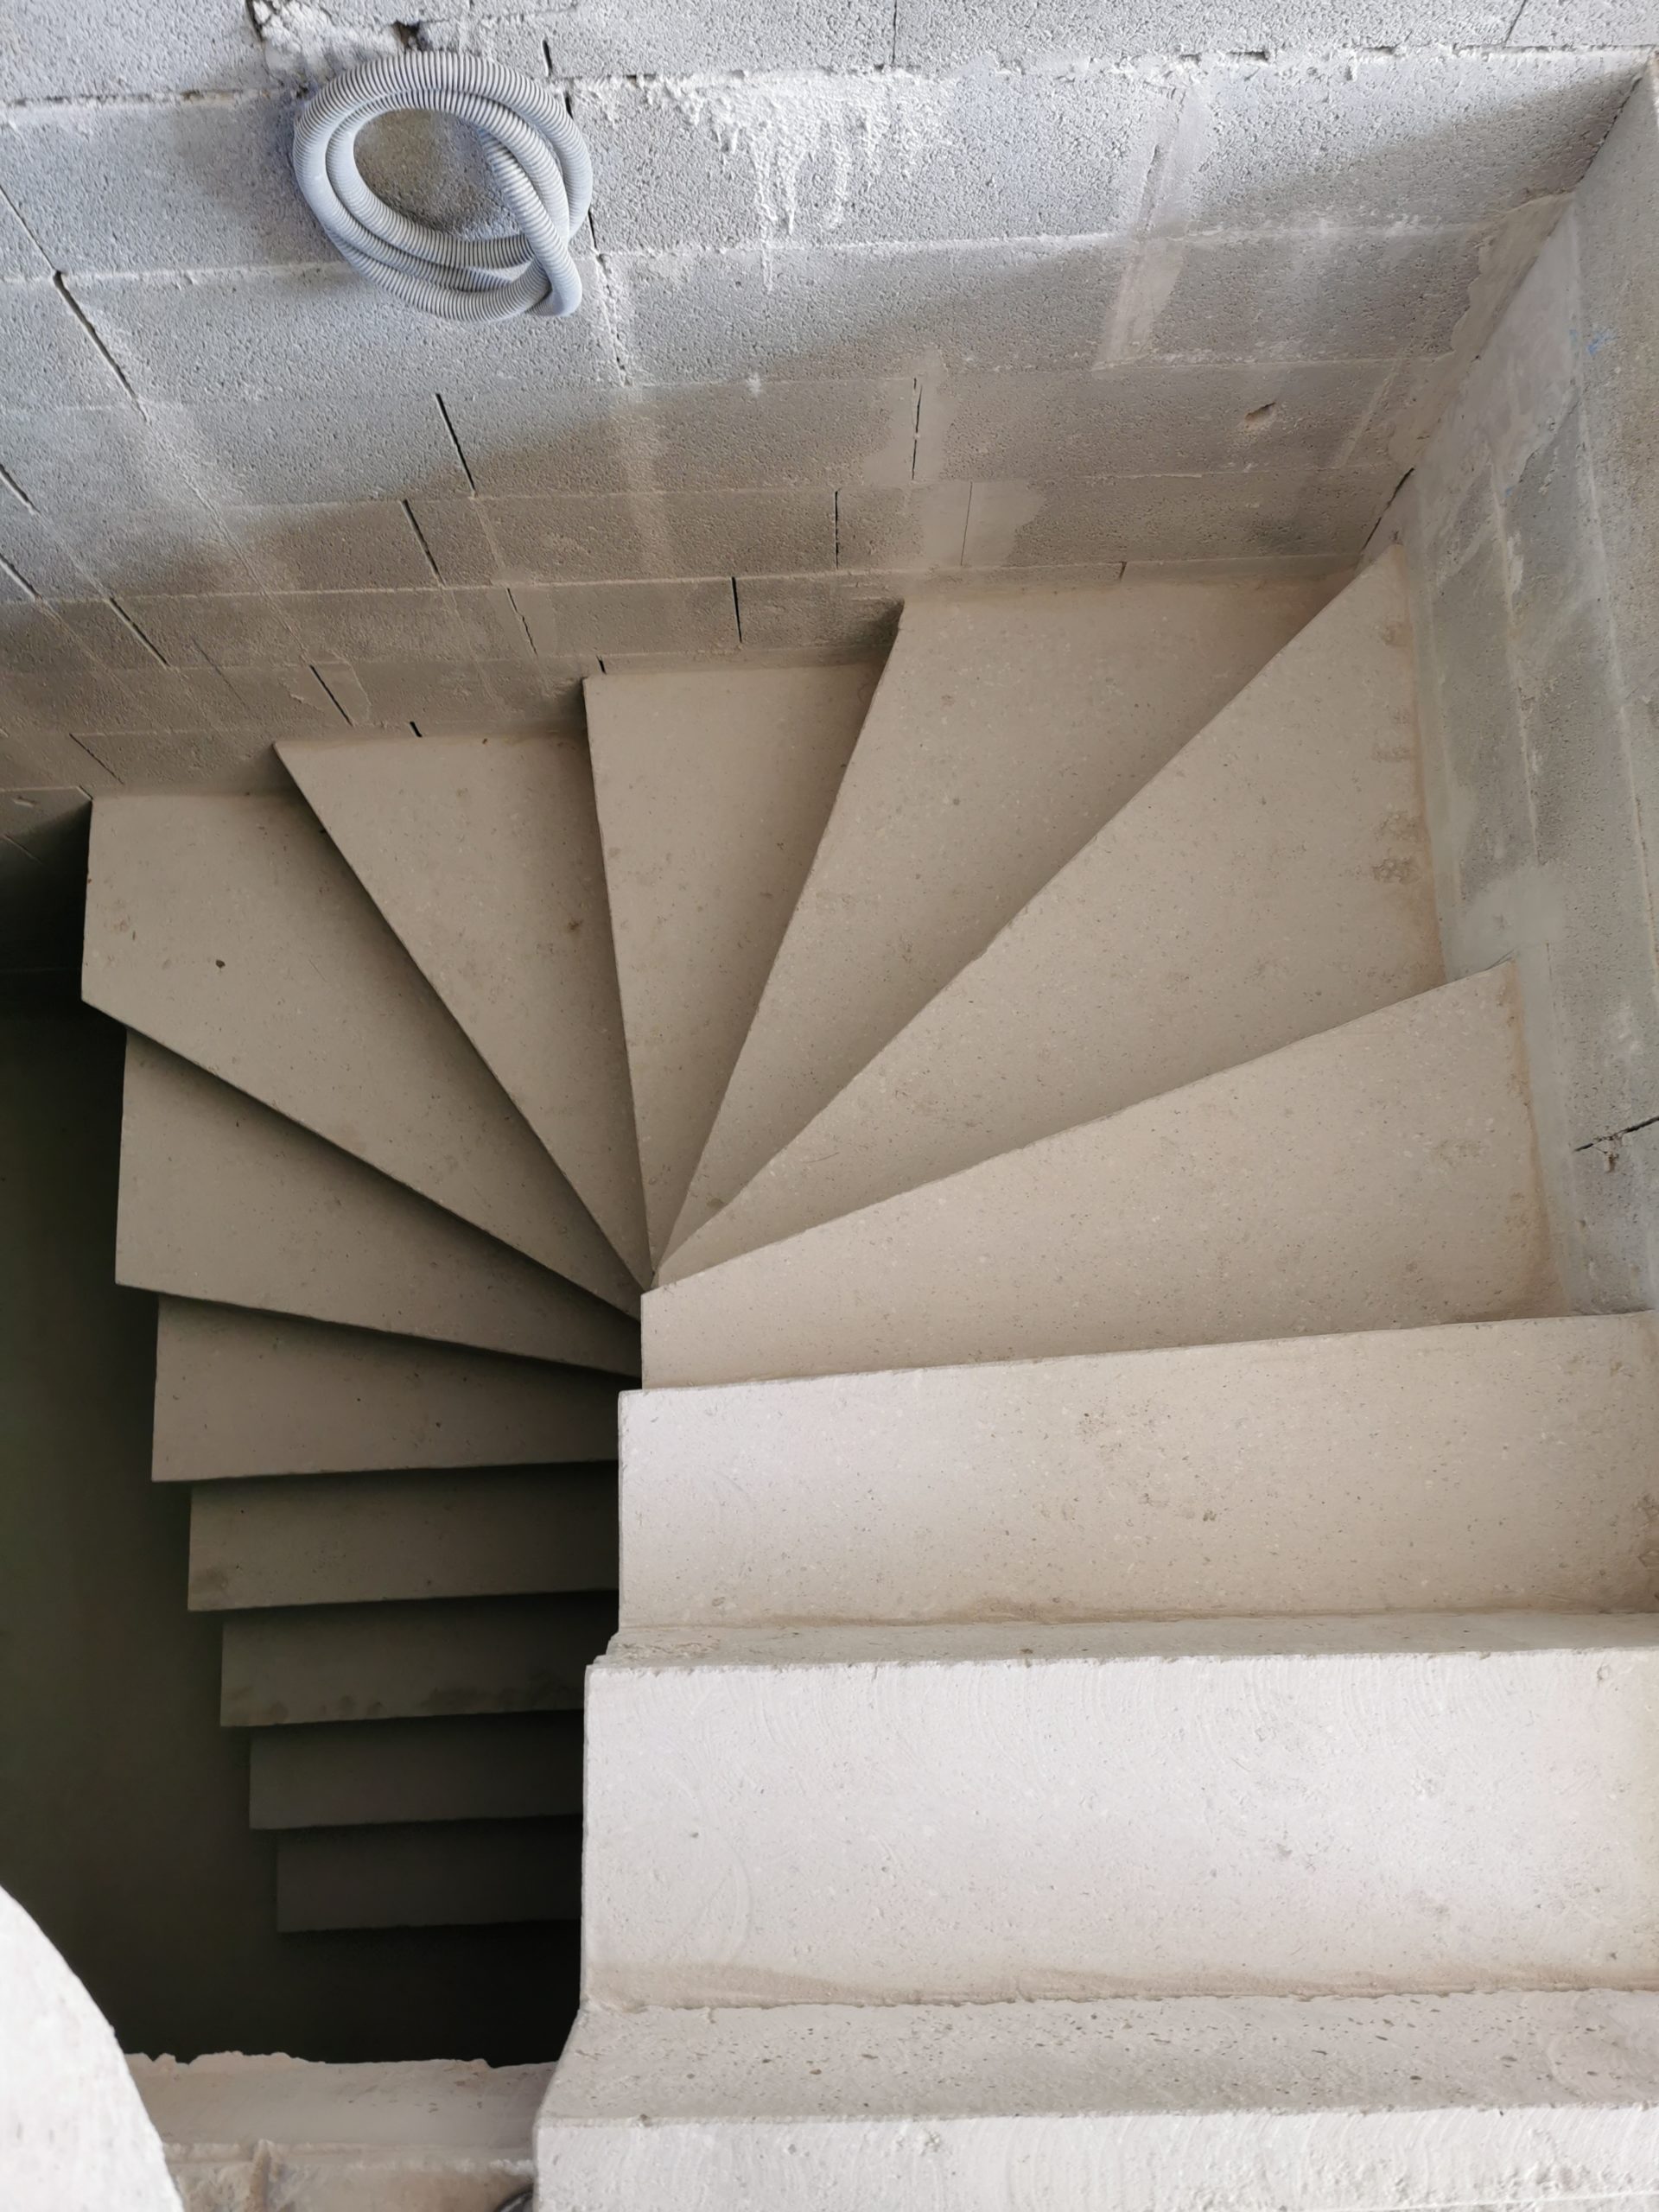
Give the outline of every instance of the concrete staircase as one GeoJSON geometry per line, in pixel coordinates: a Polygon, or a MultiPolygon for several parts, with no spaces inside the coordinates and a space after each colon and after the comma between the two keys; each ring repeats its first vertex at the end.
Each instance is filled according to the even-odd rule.
{"type": "Polygon", "coordinates": [[[251,1819],[278,1837],[278,1917],[294,1929],[543,1918],[575,1911],[585,1671],[584,2010],[543,2106],[535,2156],[548,2210],[1268,2212],[1643,2199],[1659,2190],[1659,1511],[1649,1464],[1659,1396],[1655,1319],[1569,1314],[1553,1257],[1514,974],[1445,975],[1435,922],[1404,571],[1392,551],[1349,582],[1229,578],[919,600],[885,665],[603,675],[588,683],[589,742],[383,739],[281,747],[302,798],[100,799],[94,824],[86,993],[130,1028],[118,1274],[162,1294],[155,1473],[194,1484],[190,1603],[225,1614],[224,1720],[253,1732],[251,1819]]]}

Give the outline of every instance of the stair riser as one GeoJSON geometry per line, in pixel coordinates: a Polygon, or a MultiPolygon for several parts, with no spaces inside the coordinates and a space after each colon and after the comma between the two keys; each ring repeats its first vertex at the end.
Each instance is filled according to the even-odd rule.
{"type": "Polygon", "coordinates": [[[907,1633],[990,1637],[999,1656],[951,1662],[600,1663],[588,1686],[587,1988],[598,2003],[684,2005],[835,2001],[984,2002],[1015,1997],[1649,1986],[1659,1980],[1659,1806],[1632,1778],[1659,1722],[1659,1650],[1611,1648],[1531,1649],[1483,1623],[1471,1649],[1343,1649],[1230,1656],[1154,1630],[1147,1657],[1052,1656],[1056,1637],[1094,1653],[1100,1631],[1036,1631],[1037,1659],[1020,1656],[1020,1630],[907,1633]]]}
{"type": "Polygon", "coordinates": [[[1649,1316],[1514,1323],[713,1389],[626,1393],[621,1408],[625,1624],[1044,1619],[1512,1607],[1645,1609],[1659,1599],[1651,1440],[1659,1430],[1659,1331],[1649,1316]]]}

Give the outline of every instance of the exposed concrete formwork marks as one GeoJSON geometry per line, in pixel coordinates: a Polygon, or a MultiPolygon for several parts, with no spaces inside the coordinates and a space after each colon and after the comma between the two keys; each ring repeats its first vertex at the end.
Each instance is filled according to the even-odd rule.
{"type": "MultiPolygon", "coordinates": [[[[1659,29],[1653,7],[1359,4],[1101,10],[1060,0],[660,10],[596,0],[554,12],[454,7],[417,35],[555,74],[594,148],[598,184],[579,317],[461,332],[379,297],[334,259],[295,193],[285,156],[295,94],[321,73],[400,38],[378,0],[182,8],[121,0],[91,50],[54,0],[14,32],[0,66],[0,320],[10,370],[0,429],[0,784],[273,785],[272,741],[385,728],[467,734],[548,729],[575,716],[582,677],[639,656],[868,652],[918,578],[940,572],[1117,575],[1123,563],[1355,554],[1618,113],[1659,29]]],[[[416,122],[365,150],[382,187],[440,216],[476,207],[478,181],[456,149],[416,122]]]]}

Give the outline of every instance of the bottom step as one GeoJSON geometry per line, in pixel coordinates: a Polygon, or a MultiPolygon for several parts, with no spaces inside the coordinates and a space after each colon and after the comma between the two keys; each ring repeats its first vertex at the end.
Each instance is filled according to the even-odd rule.
{"type": "Polygon", "coordinates": [[[130,2060],[133,2077],[163,2144],[185,2212],[267,2212],[267,2207],[304,2207],[304,2212],[493,2212],[529,2180],[532,2119],[550,2070],[543,2064],[500,2068],[454,2062],[327,2065],[276,2056],[223,2055],[181,2064],[170,2058],[130,2060]]]}
{"type": "Polygon", "coordinates": [[[1659,1994],[1593,1992],[1347,1999],[1193,1999],[935,2006],[793,2006],[582,2012],[536,2126],[538,2202],[563,2212],[1395,2212],[1431,2205],[1535,2207],[1576,2198],[1622,2196],[1642,2212],[1659,2200],[1659,1994]]]}

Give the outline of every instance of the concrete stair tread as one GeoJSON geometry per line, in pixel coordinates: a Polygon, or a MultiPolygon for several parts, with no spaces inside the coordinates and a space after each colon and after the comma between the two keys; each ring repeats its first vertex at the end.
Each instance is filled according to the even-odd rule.
{"type": "Polygon", "coordinates": [[[538,2174],[548,2201],[597,2212],[715,2212],[742,2201],[786,2212],[862,2212],[943,2203],[991,2212],[1016,2174],[1024,2201],[1064,2212],[1366,2212],[1432,2204],[1532,2205],[1557,2201],[1553,2176],[1570,2177],[1573,2196],[1647,2202],[1659,2159],[1659,1995],[1618,1992],[1514,1993],[1299,1999],[1253,1996],[928,2006],[817,2005],[581,2012],[536,2126],[538,2174]]]}
{"type": "Polygon", "coordinates": [[[152,1471],[156,1479],[207,1481],[225,1478],[329,1474],[389,1465],[397,1469],[602,1460],[614,1454],[616,1380],[603,1374],[232,1307],[163,1298],[160,1306],[152,1471]]]}
{"type": "Polygon", "coordinates": [[[653,1260],[664,1250],[814,854],[879,672],[867,663],[824,667],[616,672],[588,678],[583,690],[653,1260]]]}
{"type": "Polygon", "coordinates": [[[1415,679],[1403,561],[1395,549],[1363,570],[1146,785],[717,1216],[678,1247],[661,1279],[678,1277],[1346,1022],[1444,982],[1416,737],[1415,679]]]}
{"type": "Polygon", "coordinates": [[[608,1301],[630,1309],[637,1294],[633,1279],[300,799],[283,798],[121,795],[94,804],[82,988],[86,1001],[608,1301]]]}
{"type": "Polygon", "coordinates": [[[638,1330],[629,1317],[354,1157],[134,1032],[127,1044],[116,1269],[118,1281],[165,1294],[637,1375],[638,1330]]]}
{"type": "Polygon", "coordinates": [[[283,1829],[581,1815],[582,1745],[580,1713],[555,1713],[329,1724],[259,1729],[250,1737],[250,1825],[257,1829],[283,1829]]]}
{"type": "Polygon", "coordinates": [[[615,1467],[602,1464],[563,1467],[531,1466],[255,1478],[199,1484],[191,1501],[188,1602],[193,1610],[223,1611],[261,1607],[614,1590],[617,1580],[615,1467]]]}
{"type": "Polygon", "coordinates": [[[1647,1745],[1659,1720],[1659,1615],[1505,1614],[626,1632],[591,1670],[588,1699],[586,1994],[599,2004],[953,2003],[1184,1994],[1364,1995],[1421,1989],[1651,1986],[1659,1981],[1659,1813],[1647,1783],[1647,1745]]]}
{"type": "Polygon", "coordinates": [[[463,2212],[490,2212],[530,2180],[534,2116],[550,2073],[546,2064],[491,2068],[480,2062],[435,2061],[332,2065],[290,2058],[222,2054],[183,2063],[171,2057],[129,2059],[132,2078],[165,2146],[169,2167],[190,2208],[278,2201],[359,2212],[409,2212],[417,2205],[463,2212]]]}
{"type": "Polygon", "coordinates": [[[1322,581],[1132,584],[1081,590],[918,597],[907,601],[892,652],[671,1240],[671,1251],[740,1191],[1076,852],[1310,617],[1336,586],[1322,581]]]}
{"type": "Polygon", "coordinates": [[[1637,1314],[1509,1321],[626,1394],[618,1402],[624,1465],[623,1622],[724,1624],[975,1618],[1090,1618],[1139,1614],[1646,1607],[1659,1601],[1652,1549],[1651,1439],[1659,1427],[1659,1319],[1637,1314]]]}
{"type": "Polygon", "coordinates": [[[276,1841],[276,1924],[279,1933],[351,1929],[471,1925],[574,1920],[580,1911],[581,1832],[576,1821],[530,1821],[300,1830],[279,1834],[276,1841]]]}
{"type": "Polygon", "coordinates": [[[610,1637],[615,1617],[614,1599],[604,1595],[583,1595],[274,1610],[226,1616],[222,1625],[221,1725],[249,1727],[515,1712],[575,1711],[582,1707],[584,1670],[610,1637]]]}
{"type": "Polygon", "coordinates": [[[1563,1310],[1548,1244],[1514,974],[1507,966],[1446,985],[1100,1121],[1090,1122],[647,1294],[642,1311],[645,1376],[653,1388],[1521,1317],[1563,1310]]]}
{"type": "Polygon", "coordinates": [[[277,754],[369,896],[632,1273],[643,1280],[649,1271],[633,1115],[593,785],[585,745],[572,736],[508,740],[374,735],[368,738],[279,742],[277,754]]]}

